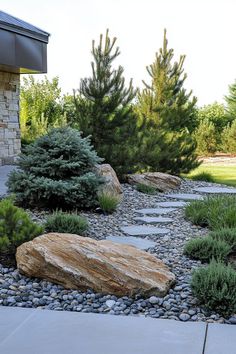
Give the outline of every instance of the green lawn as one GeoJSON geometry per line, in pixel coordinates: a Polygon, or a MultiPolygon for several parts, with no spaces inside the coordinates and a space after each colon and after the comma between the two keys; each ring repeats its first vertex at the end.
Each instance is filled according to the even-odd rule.
{"type": "Polygon", "coordinates": [[[236,186],[236,165],[229,164],[229,165],[217,163],[213,164],[203,163],[203,164],[189,174],[188,177],[190,177],[201,172],[209,172],[214,178],[216,183],[220,183],[233,186],[236,186]]]}

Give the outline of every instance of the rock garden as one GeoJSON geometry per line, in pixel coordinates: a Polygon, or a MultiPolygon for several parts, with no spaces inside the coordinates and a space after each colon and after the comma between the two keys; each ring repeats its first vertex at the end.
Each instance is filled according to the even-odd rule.
{"type": "Polygon", "coordinates": [[[79,132],[69,128],[57,128],[28,146],[18,160],[18,167],[10,174],[8,182],[8,196],[3,196],[0,205],[0,304],[6,306],[30,307],[81,312],[106,313],[117,315],[149,316],[155,318],[165,318],[183,321],[203,321],[236,324],[236,277],[235,262],[236,228],[236,189],[202,181],[193,181],[158,172],[128,175],[121,185],[112,167],[102,163],[87,138],[82,138],[79,132]]]}

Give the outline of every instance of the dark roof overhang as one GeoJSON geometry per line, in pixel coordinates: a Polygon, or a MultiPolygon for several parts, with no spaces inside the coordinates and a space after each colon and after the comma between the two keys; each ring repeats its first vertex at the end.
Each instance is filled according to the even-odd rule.
{"type": "Polygon", "coordinates": [[[0,11],[0,28],[9,31],[23,35],[43,42],[48,43],[49,38],[50,34],[48,32],[44,31],[33,25],[6,13],[2,11],[0,11]]]}
{"type": "Polygon", "coordinates": [[[47,73],[47,45],[50,34],[24,21],[10,15],[0,10],[0,71],[4,71],[16,73],[47,73]]]}

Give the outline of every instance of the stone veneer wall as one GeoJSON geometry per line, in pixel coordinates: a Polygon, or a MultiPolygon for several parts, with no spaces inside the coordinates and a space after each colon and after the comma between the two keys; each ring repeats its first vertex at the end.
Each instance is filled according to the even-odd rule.
{"type": "Polygon", "coordinates": [[[0,72],[0,165],[11,164],[15,162],[17,156],[20,152],[21,145],[20,140],[19,112],[19,101],[20,79],[20,75],[11,73],[0,72]]]}

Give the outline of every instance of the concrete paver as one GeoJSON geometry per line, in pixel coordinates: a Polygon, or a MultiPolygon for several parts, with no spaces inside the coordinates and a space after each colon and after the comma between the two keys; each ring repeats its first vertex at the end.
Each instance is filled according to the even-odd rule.
{"type": "Polygon", "coordinates": [[[173,219],[165,217],[159,216],[160,217],[144,216],[140,216],[138,217],[134,217],[134,219],[137,223],[142,224],[156,224],[169,223],[173,222],[173,219]]]}
{"type": "Polygon", "coordinates": [[[168,201],[164,202],[158,202],[157,205],[158,207],[171,208],[180,208],[184,207],[188,205],[188,203],[184,201],[168,201]]]}
{"type": "Polygon", "coordinates": [[[142,250],[145,250],[152,247],[155,247],[156,243],[152,241],[147,239],[139,238],[131,236],[109,236],[105,239],[121,244],[123,244],[132,245],[142,250]]]}
{"type": "Polygon", "coordinates": [[[236,352],[236,326],[234,325],[220,324],[209,324],[208,327],[204,354],[235,354],[236,352]]]}
{"type": "Polygon", "coordinates": [[[141,209],[135,210],[135,212],[140,214],[147,215],[159,215],[171,213],[172,212],[177,210],[174,208],[145,208],[141,209]]]}
{"type": "Polygon", "coordinates": [[[135,225],[131,225],[129,226],[121,227],[122,232],[132,236],[151,235],[156,235],[167,234],[170,230],[166,228],[161,228],[149,226],[144,226],[140,225],[140,226],[135,225]]]}
{"type": "Polygon", "coordinates": [[[205,198],[202,195],[190,193],[179,193],[175,194],[168,194],[164,195],[165,197],[172,198],[180,200],[190,201],[193,200],[202,200],[205,198]]]}
{"type": "Polygon", "coordinates": [[[200,188],[195,188],[194,191],[195,191],[208,194],[236,194],[236,188],[218,187],[198,187],[200,188]]]}
{"type": "MultiPolygon", "coordinates": [[[[23,322],[12,330],[11,334],[4,338],[0,343],[0,353],[5,354],[120,354],[202,354],[206,328],[206,324],[198,322],[186,323],[170,320],[162,320],[140,317],[131,317],[69,312],[65,311],[60,312],[47,310],[39,310],[31,309],[32,315],[23,322]]],[[[26,311],[25,309],[8,307],[7,309],[0,307],[0,312],[1,324],[8,323],[9,313],[13,312],[17,317],[17,313],[26,311]]]]}

